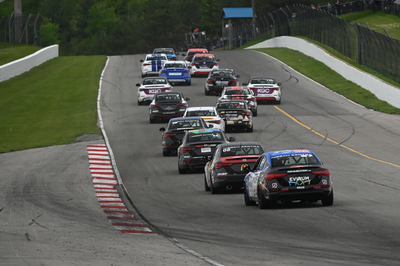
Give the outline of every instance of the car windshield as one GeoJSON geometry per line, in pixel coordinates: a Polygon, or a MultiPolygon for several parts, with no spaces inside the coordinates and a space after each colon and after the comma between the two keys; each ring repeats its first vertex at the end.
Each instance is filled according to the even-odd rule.
{"type": "Polygon", "coordinates": [[[195,119],[197,120],[191,119],[190,120],[186,120],[172,121],[169,123],[168,129],[181,130],[188,130],[197,128],[202,127],[200,121],[201,120],[195,119]]]}
{"type": "Polygon", "coordinates": [[[277,82],[274,79],[270,78],[255,78],[251,80],[251,83],[254,84],[274,84],[277,82]]]}
{"type": "Polygon", "coordinates": [[[147,57],[148,62],[149,61],[156,60],[166,60],[166,57],[164,56],[154,56],[150,57],[147,57]]]}
{"type": "Polygon", "coordinates": [[[238,95],[236,94],[245,95],[250,95],[250,92],[248,90],[234,89],[232,90],[226,90],[225,95],[238,95]]]}
{"type": "Polygon", "coordinates": [[[186,65],[182,63],[166,63],[164,67],[186,67],[186,65]]]}
{"type": "Polygon", "coordinates": [[[191,111],[188,111],[185,116],[214,116],[216,115],[214,110],[195,110],[191,111]]]}
{"type": "Polygon", "coordinates": [[[164,101],[169,101],[174,100],[172,101],[181,100],[180,94],[161,94],[156,96],[156,100],[157,102],[164,101]]]}
{"type": "Polygon", "coordinates": [[[144,85],[159,84],[167,84],[167,83],[166,79],[145,79],[143,82],[144,85]]]}
{"type": "Polygon", "coordinates": [[[206,53],[206,51],[189,51],[188,55],[202,54],[206,53]]]}
{"type": "Polygon", "coordinates": [[[227,102],[222,102],[218,104],[218,109],[244,109],[245,107],[245,103],[243,102],[237,102],[225,101],[227,102]]]}
{"type": "Polygon", "coordinates": [[[174,54],[174,51],[172,50],[161,49],[159,50],[155,50],[152,52],[157,53],[172,54],[174,54]]]}
{"type": "Polygon", "coordinates": [[[214,61],[214,58],[210,56],[198,56],[197,58],[196,56],[194,60],[197,61],[214,61]]]}
{"type": "Polygon", "coordinates": [[[246,155],[261,155],[263,152],[262,148],[260,146],[256,145],[237,145],[239,146],[234,146],[226,147],[222,148],[222,152],[221,157],[237,156],[246,155]]]}
{"type": "Polygon", "coordinates": [[[203,133],[199,134],[191,133],[190,134],[188,137],[188,142],[200,142],[215,141],[219,141],[223,140],[223,137],[221,133],[219,132],[211,132],[207,133],[203,133]]]}
{"type": "Polygon", "coordinates": [[[233,76],[233,73],[232,72],[224,71],[226,72],[220,71],[222,72],[218,71],[215,71],[217,72],[213,72],[211,76],[213,77],[216,76],[233,76]]]}
{"type": "Polygon", "coordinates": [[[315,155],[311,154],[294,154],[292,155],[287,155],[272,157],[271,160],[271,166],[274,167],[300,165],[321,164],[317,157],[315,155]]]}

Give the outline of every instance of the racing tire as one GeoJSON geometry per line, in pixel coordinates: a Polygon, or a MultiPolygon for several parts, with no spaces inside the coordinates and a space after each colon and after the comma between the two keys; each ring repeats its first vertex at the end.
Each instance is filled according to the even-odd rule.
{"type": "Polygon", "coordinates": [[[246,206],[252,206],[256,205],[256,202],[255,202],[249,198],[246,187],[246,184],[244,184],[244,201],[246,206]]]}
{"type": "Polygon", "coordinates": [[[153,124],[155,123],[155,119],[150,117],[149,120],[150,123],[153,124]]]}
{"type": "Polygon", "coordinates": [[[145,103],[138,101],[138,105],[143,105],[145,103]]]}
{"type": "Polygon", "coordinates": [[[247,132],[253,132],[253,124],[251,128],[247,128],[247,132]]]}
{"type": "Polygon", "coordinates": [[[211,194],[218,194],[219,192],[219,188],[215,188],[213,185],[212,181],[211,180],[210,187],[211,194]]]}
{"type": "Polygon", "coordinates": [[[265,199],[265,198],[259,188],[258,193],[258,205],[259,209],[265,209],[269,208],[270,202],[269,200],[265,199]]]}
{"type": "Polygon", "coordinates": [[[170,154],[168,151],[164,150],[163,151],[163,156],[169,156],[170,154]]]}
{"type": "Polygon", "coordinates": [[[147,75],[142,74],[141,73],[141,77],[143,78],[147,75]]]}
{"type": "Polygon", "coordinates": [[[187,86],[191,86],[191,82],[187,82],[187,84],[186,82],[187,86]]]}
{"type": "Polygon", "coordinates": [[[333,205],[334,200],[333,189],[330,194],[322,199],[321,201],[323,206],[329,206],[333,205]]]}
{"type": "Polygon", "coordinates": [[[253,116],[256,117],[257,115],[257,111],[256,109],[253,113],[253,116]]]}
{"type": "Polygon", "coordinates": [[[204,172],[204,185],[205,191],[210,191],[210,188],[207,184],[206,175],[204,172]]]}
{"type": "Polygon", "coordinates": [[[179,167],[179,164],[178,166],[178,170],[179,174],[185,174],[186,173],[186,169],[183,169],[179,167]]]}
{"type": "Polygon", "coordinates": [[[207,91],[205,88],[205,94],[206,96],[211,94],[208,92],[207,91]]]}
{"type": "Polygon", "coordinates": [[[280,100],[275,103],[278,105],[280,105],[281,104],[281,100],[280,100]]]}

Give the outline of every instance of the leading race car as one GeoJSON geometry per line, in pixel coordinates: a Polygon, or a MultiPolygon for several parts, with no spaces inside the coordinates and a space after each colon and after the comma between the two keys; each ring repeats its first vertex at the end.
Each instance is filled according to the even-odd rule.
{"type": "Polygon", "coordinates": [[[219,70],[215,70],[211,71],[205,81],[205,95],[210,95],[212,94],[216,95],[220,95],[225,87],[232,86],[236,86],[240,83],[238,83],[238,79],[241,75],[236,74],[233,69],[217,69],[219,70]]]}
{"type": "Polygon", "coordinates": [[[138,88],[137,97],[138,105],[142,105],[146,103],[150,103],[153,99],[155,94],[161,92],[170,92],[173,88],[166,77],[147,77],[143,79],[141,83],[137,83],[136,85],[138,88]]]}
{"type": "Polygon", "coordinates": [[[277,82],[274,78],[270,77],[262,76],[258,76],[256,77],[251,77],[248,82],[243,83],[243,85],[247,85],[248,88],[252,90],[256,94],[256,98],[259,103],[261,101],[266,102],[273,102],[279,104],[281,103],[282,92],[281,88],[282,84],[277,82]]]}
{"type": "Polygon", "coordinates": [[[218,128],[223,131],[225,131],[225,122],[218,114],[215,108],[215,107],[210,106],[206,106],[204,107],[188,107],[185,112],[184,117],[191,116],[199,116],[203,118],[206,122],[208,124],[212,124],[214,128],[218,128]]]}
{"type": "Polygon", "coordinates": [[[166,54],[169,61],[170,60],[177,60],[177,54],[176,56],[175,52],[173,48],[156,48],[153,50],[153,54],[166,54]]]}
{"type": "Polygon", "coordinates": [[[189,48],[186,54],[187,55],[183,54],[181,55],[186,57],[184,59],[186,63],[189,66],[192,61],[194,55],[197,54],[208,54],[208,50],[205,48],[189,48]]]}
{"type": "Polygon", "coordinates": [[[253,116],[257,116],[257,104],[256,95],[252,90],[245,86],[236,86],[232,87],[225,87],[222,92],[221,96],[218,101],[237,99],[241,99],[247,101],[249,107],[253,114],[253,116]]]}
{"type": "Polygon", "coordinates": [[[247,167],[251,170],[244,179],[244,197],[245,205],[255,205],[257,202],[260,209],[264,209],[269,207],[270,203],[277,202],[293,201],[297,200],[315,202],[320,200],[324,206],[328,206],[332,205],[334,200],[331,176],[329,171],[312,151],[306,149],[288,150],[268,152],[262,154],[253,167],[247,167]]]}
{"type": "Polygon", "coordinates": [[[155,95],[152,101],[149,106],[149,119],[150,123],[154,123],[158,120],[163,119],[168,119],[176,117],[182,117],[185,112],[188,105],[189,98],[185,98],[181,92],[160,92],[155,95]]]}
{"type": "Polygon", "coordinates": [[[148,75],[159,75],[159,72],[162,68],[167,60],[167,55],[165,54],[147,54],[144,60],[140,60],[141,63],[142,61],[142,66],[141,73],[142,77],[144,77],[148,75]]]}
{"type": "Polygon", "coordinates": [[[231,100],[227,101],[221,101],[216,104],[216,109],[220,117],[225,121],[225,126],[227,132],[229,128],[230,129],[245,129],[249,132],[253,132],[253,117],[252,113],[247,104],[247,100],[231,100]]]}
{"type": "Polygon", "coordinates": [[[189,67],[190,69],[190,73],[192,76],[201,75],[208,75],[212,70],[216,70],[220,68],[219,67],[218,61],[220,61],[220,59],[216,59],[214,55],[212,54],[195,54],[192,59],[192,61],[189,67]]]}
{"type": "Polygon", "coordinates": [[[252,167],[257,160],[264,151],[264,150],[260,143],[256,142],[240,142],[238,143],[227,143],[219,145],[207,163],[204,168],[204,180],[205,190],[215,194],[221,190],[243,189],[243,181],[245,176],[249,171],[249,167],[252,167]]]}
{"type": "Polygon", "coordinates": [[[231,142],[235,140],[233,137],[227,138],[224,132],[219,129],[202,129],[200,130],[190,130],[186,131],[181,144],[178,149],[178,166],[179,174],[182,174],[189,170],[195,170],[199,168],[203,168],[207,162],[207,158],[212,155],[217,145],[224,143],[231,142]]]}
{"type": "Polygon", "coordinates": [[[185,62],[176,60],[177,61],[166,61],[163,68],[160,71],[160,76],[162,76],[168,78],[169,82],[175,85],[176,84],[182,84],[191,85],[191,76],[185,62]]]}
{"type": "Polygon", "coordinates": [[[162,144],[163,156],[176,155],[177,149],[181,144],[185,131],[189,130],[200,129],[205,129],[213,127],[208,125],[207,125],[201,117],[186,117],[184,118],[174,118],[170,119],[166,128],[162,126],[159,130],[164,133],[162,133],[162,144]]]}

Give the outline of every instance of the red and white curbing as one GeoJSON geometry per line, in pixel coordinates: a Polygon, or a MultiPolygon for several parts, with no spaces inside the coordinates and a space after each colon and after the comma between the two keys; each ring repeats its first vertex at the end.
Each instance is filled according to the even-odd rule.
{"type": "Polygon", "coordinates": [[[153,234],[154,232],[134,218],[134,216],[131,212],[127,210],[117,191],[114,187],[118,184],[118,182],[113,170],[110,157],[106,145],[102,144],[96,145],[88,145],[87,147],[89,158],[89,166],[93,180],[93,182],[97,197],[101,207],[109,220],[115,228],[123,233],[136,234],[153,234]]]}

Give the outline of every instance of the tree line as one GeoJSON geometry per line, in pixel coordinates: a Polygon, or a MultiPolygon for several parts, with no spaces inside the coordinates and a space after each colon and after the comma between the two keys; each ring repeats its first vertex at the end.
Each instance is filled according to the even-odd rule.
{"type": "MultiPolygon", "coordinates": [[[[221,15],[224,7],[252,7],[252,0],[22,0],[22,14],[39,14],[43,21],[40,31],[40,45],[45,46],[55,44],[60,44],[60,55],[94,55],[101,54],[114,55],[144,53],[150,52],[156,47],[172,47],[176,49],[180,47],[185,47],[185,34],[192,32],[196,28],[210,36],[221,36],[221,15]]],[[[285,0],[254,0],[255,12],[260,15],[265,15],[286,5],[299,4],[309,5],[316,0],[285,0]]],[[[13,0],[6,0],[0,4],[0,15],[7,18],[13,12],[14,4],[13,0]]],[[[243,20],[232,23],[243,24],[243,20]]],[[[251,19],[246,22],[251,24],[251,19]]]]}

